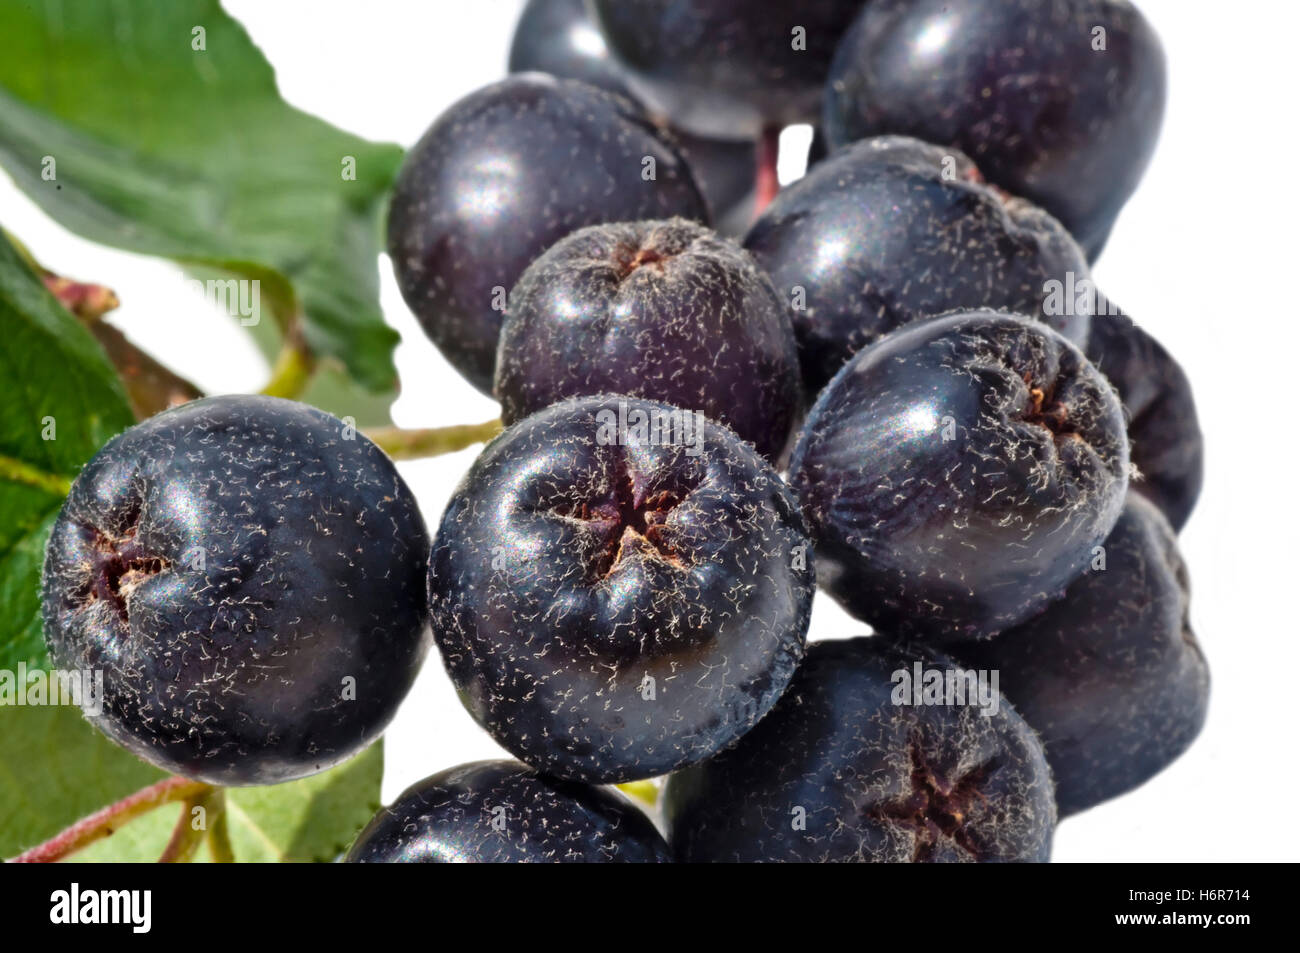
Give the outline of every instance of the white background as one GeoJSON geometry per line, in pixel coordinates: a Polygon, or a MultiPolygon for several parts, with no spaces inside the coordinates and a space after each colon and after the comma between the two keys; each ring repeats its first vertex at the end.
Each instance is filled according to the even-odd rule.
{"type": "MultiPolygon", "coordinates": [[[[1296,732],[1300,634],[1289,599],[1300,584],[1296,480],[1300,337],[1292,282],[1297,277],[1296,92],[1294,37],[1300,32],[1300,5],[1263,0],[1226,5],[1208,0],[1137,0],[1164,40],[1170,63],[1170,103],[1159,151],[1095,272],[1099,285],[1180,358],[1194,383],[1208,448],[1208,474],[1200,506],[1181,538],[1194,582],[1193,620],[1211,664],[1213,687],[1207,728],[1189,753],[1142,789],[1062,823],[1056,837],[1054,860],[1300,859],[1300,830],[1290,810],[1300,775],[1296,732]]],[[[444,107],[502,75],[520,1],[492,0],[414,2],[319,0],[226,0],[277,69],[282,92],[290,102],[360,135],[410,146],[444,107]]],[[[123,300],[111,321],[209,393],[257,390],[268,367],[235,323],[195,299],[169,264],[92,245],[64,232],[0,175],[0,216],[41,260],[68,276],[110,284],[123,300]]],[[[462,762],[503,755],[459,706],[435,651],[387,738],[386,801],[421,777],[462,762]]],[[[403,304],[386,258],[380,261],[384,315],[404,338],[396,356],[404,391],[394,410],[395,422],[409,428],[481,421],[496,416],[496,405],[463,382],[425,338],[403,304]]],[[[451,456],[401,465],[432,527],[476,450],[451,456]]],[[[809,638],[843,637],[865,630],[819,594],[809,638]]],[[[783,181],[802,172],[802,147],[783,157],[783,181]]]]}

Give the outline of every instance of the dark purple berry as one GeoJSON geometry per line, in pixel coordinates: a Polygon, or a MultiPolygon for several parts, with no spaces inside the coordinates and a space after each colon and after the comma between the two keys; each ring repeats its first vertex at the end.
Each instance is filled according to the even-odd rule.
{"type": "Polygon", "coordinates": [[[634,100],[635,95],[627,81],[625,71],[609,54],[604,38],[589,16],[584,0],[528,0],[516,26],[509,55],[509,73],[544,72],[561,79],[579,80],[634,100]]]}
{"type": "Polygon", "coordinates": [[[495,391],[501,401],[504,421],[509,425],[566,397],[608,393],[626,394],[689,408],[728,425],[772,461],[784,451],[801,402],[797,353],[789,318],[768,277],[738,245],[695,223],[680,220],[592,226],[562,240],[529,266],[511,294],[498,355],[495,391]]]}
{"type": "Polygon", "coordinates": [[[550,778],[514,761],[486,761],[463,765],[438,773],[405,790],[392,805],[380,811],[359,836],[346,860],[353,863],[669,863],[668,847],[651,822],[635,807],[615,792],[550,778]]]}
{"type": "Polygon", "coordinates": [[[755,212],[756,183],[758,175],[756,146],[753,141],[710,138],[672,129],[671,134],[708,202],[715,226],[720,233],[732,236],[742,236],[752,223],[755,212]]]}
{"type": "Polygon", "coordinates": [[[1129,421],[1132,461],[1136,472],[1131,488],[1149,498],[1161,509],[1176,531],[1181,531],[1195,507],[1201,491],[1204,466],[1204,446],[1191,384],[1182,368],[1163,346],[1123,313],[1102,299],[1093,320],[1087,355],[1118,391],[1129,421]]]}
{"type": "Polygon", "coordinates": [[[1040,322],[988,312],[973,312],[927,322],[897,331],[858,354],[825,390],[805,422],[791,464],[791,478],[815,537],[821,582],[851,613],[891,636],[986,638],[1027,619],[1060,595],[1088,564],[1092,549],[1112,530],[1123,503],[1130,465],[1122,409],[1113,390],[1076,347],[1040,322]]]}
{"type": "Polygon", "coordinates": [[[1039,317],[1081,346],[1087,341],[1089,314],[1064,297],[1064,289],[1080,286],[1090,273],[1082,252],[1057,221],[1031,203],[1010,197],[984,184],[977,169],[963,154],[902,137],[885,137],[851,145],[822,162],[803,179],[781,192],[744,240],[789,306],[799,343],[805,386],[815,396],[854,353],[895,328],[920,319],[962,310],[989,308],[1039,317]]]}
{"type": "Polygon", "coordinates": [[[628,70],[634,89],[654,108],[674,123],[699,135],[755,139],[763,128],[813,122],[818,118],[828,69],[837,44],[864,0],[686,0],[589,0],[589,5],[614,57],[628,70]]]}
{"type": "Polygon", "coordinates": [[[391,462],[375,445],[339,420],[307,406],[267,397],[227,396],[194,401],[151,418],[108,442],[78,476],[49,539],[42,583],[46,637],[56,667],[104,672],[102,713],[87,712],[93,724],[135,754],[169,771],[223,785],[275,783],[312,774],[349,758],[378,737],[405,696],[428,649],[424,582],[428,537],[415,500],[391,462]]]}
{"type": "Polygon", "coordinates": [[[790,688],[770,714],[740,742],[711,759],[672,775],[664,793],[669,842],[678,861],[692,862],[1047,862],[1056,818],[1051,778],[1041,745],[1031,729],[992,689],[979,705],[977,673],[963,673],[943,657],[891,646],[877,637],[813,643],[790,688]],[[962,685],[962,704],[919,704],[910,680],[918,667],[962,685]]]}
{"type": "Polygon", "coordinates": [[[775,704],[801,658],[815,584],[809,545],[794,498],[773,470],[730,431],[688,411],[642,400],[607,396],[562,402],[511,427],[484,451],[460,485],[444,514],[431,559],[429,586],[434,631],[443,659],[467,709],[508,751],[539,770],[573,780],[606,783],[656,776],[708,756],[750,729],[775,704]]]}
{"type": "Polygon", "coordinates": [[[1060,219],[1094,260],[1101,251],[1118,214],[1139,183],[1156,147],[1165,107],[1166,65],[1160,40],[1135,6],[1122,0],[870,0],[844,38],[831,65],[823,122],[831,148],[880,134],[902,134],[961,149],[975,161],[991,182],[1038,204],[1060,219]]]}
{"type": "Polygon", "coordinates": [[[1170,764],[1190,746],[1204,724],[1209,694],[1209,671],[1188,619],[1188,576],[1171,528],[1159,511],[1142,497],[1131,494],[1115,528],[1093,558],[1093,565],[1059,600],[1038,616],[984,644],[953,646],[953,652],[965,666],[999,670],[1001,690],[1042,739],[1055,776],[1057,803],[1062,816],[1079,812],[1139,786],[1170,764]]]}
{"type": "Polygon", "coordinates": [[[489,392],[506,295],[530,262],[560,238],[581,227],[604,222],[680,216],[707,220],[707,206],[681,155],[632,101],[581,83],[535,73],[513,77],[472,94],[446,111],[408,154],[395,187],[389,213],[388,246],[401,292],[428,334],[452,364],[477,387],[489,392]]]}
{"type": "Polygon", "coordinates": [[[809,146],[806,170],[811,171],[813,167],[828,157],[830,151],[825,134],[819,124],[813,128],[813,135],[809,146]]]}
{"type": "MultiPolygon", "coordinates": [[[[603,37],[588,14],[584,0],[529,0],[516,27],[508,65],[511,73],[542,71],[560,78],[580,80],[634,99],[625,71],[610,56],[603,37]]],[[[712,211],[713,219],[723,231],[744,231],[752,217],[750,198],[754,190],[756,175],[755,142],[751,139],[732,140],[694,135],[672,128],[668,134],[684,156],[712,211]]]]}

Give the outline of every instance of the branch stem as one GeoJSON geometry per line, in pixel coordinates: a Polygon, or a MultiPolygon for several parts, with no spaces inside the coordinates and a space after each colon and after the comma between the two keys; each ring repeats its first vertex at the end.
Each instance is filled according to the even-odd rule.
{"type": "Polygon", "coordinates": [[[55,496],[62,497],[66,496],[70,490],[72,481],[66,477],[46,472],[15,458],[0,455],[0,480],[24,485],[45,491],[55,496]]]}
{"type": "Polygon", "coordinates": [[[228,813],[226,809],[226,796],[224,790],[216,791],[216,797],[220,802],[220,807],[213,822],[210,827],[208,838],[210,852],[214,863],[234,863],[235,859],[230,839],[228,819],[228,813]]]}
{"type": "Polygon", "coordinates": [[[778,161],[779,157],[781,128],[777,126],[763,128],[756,145],[756,194],[755,217],[760,216],[777,196],[781,189],[778,174],[778,161]]]}
{"type": "Polygon", "coordinates": [[[224,809],[224,800],[218,796],[222,793],[217,789],[191,795],[183,801],[182,808],[168,843],[159,858],[159,863],[187,863],[191,861],[203,842],[208,825],[215,822],[216,814],[224,809]],[[196,828],[194,824],[196,807],[205,813],[203,826],[196,828]]]}
{"type": "Polygon", "coordinates": [[[456,452],[479,443],[487,442],[502,431],[501,420],[492,420],[480,424],[451,426],[440,428],[409,430],[395,427],[377,428],[365,432],[366,436],[395,460],[406,460],[426,458],[456,452]]]}
{"type": "Polygon", "coordinates": [[[179,777],[170,777],[149,786],[84,818],[45,842],[22,853],[11,861],[15,863],[51,863],[56,862],[114,833],[130,821],[163,805],[208,794],[216,790],[212,785],[179,777]]]}
{"type": "Polygon", "coordinates": [[[295,328],[291,328],[285,339],[271,372],[270,378],[261,391],[263,395],[295,400],[304,393],[311,380],[316,368],[316,360],[295,328]]]}

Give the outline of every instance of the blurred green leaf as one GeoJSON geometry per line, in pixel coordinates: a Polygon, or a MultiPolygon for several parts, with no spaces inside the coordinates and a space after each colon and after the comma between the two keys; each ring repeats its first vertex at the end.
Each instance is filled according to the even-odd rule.
{"type": "Polygon", "coordinates": [[[385,394],[397,386],[392,354],[398,335],[384,324],[378,303],[378,255],[384,199],[402,158],[399,147],[362,141],[284,103],[278,93],[272,68],[241,27],[212,0],[172,0],[164,5],[143,0],[39,2],[0,0],[0,163],[38,204],[63,225],[93,240],[260,282],[260,302],[282,319],[301,313],[306,342],[319,356],[336,358],[369,391],[385,394]]]}
{"type": "Polygon", "coordinates": [[[380,792],[383,768],[382,740],[348,762],[320,775],[285,784],[267,787],[226,789],[226,795],[231,844],[238,862],[329,862],[345,851],[381,805],[380,792]]]}
{"type": "MultiPolygon", "coordinates": [[[[167,776],[117,746],[90,725],[74,707],[0,706],[0,858],[13,856],[44,841],[84,817],[167,776]]],[[[383,761],[381,740],[350,761],[313,777],[269,787],[231,788],[224,789],[230,840],[237,862],[330,862],[343,852],[379,808],[383,761]]],[[[152,862],[160,855],[179,816],[180,805],[170,803],[128,823],[113,834],[68,858],[75,861],[152,862]]],[[[211,860],[206,844],[196,860],[211,860]]]]}
{"type": "Polygon", "coordinates": [[[47,657],[40,631],[39,580],[45,540],[66,494],[66,485],[103,444],[135,421],[118,375],[95,340],[73,315],[56,302],[9,241],[0,234],[0,668],[13,670],[21,662],[33,667],[44,665],[47,657]]]}
{"type": "MultiPolygon", "coordinates": [[[[324,773],[295,782],[265,787],[224,789],[230,844],[237,862],[331,862],[348,848],[356,835],[379,808],[383,761],[381,740],[350,761],[324,773]]],[[[152,862],[160,856],[180,815],[180,805],[167,805],[127,824],[111,837],[86,848],[68,859],[77,862],[152,862]]],[[[212,858],[206,841],[194,861],[210,862],[212,858]]]]}
{"type": "MultiPolygon", "coordinates": [[[[107,739],[84,719],[79,709],[68,707],[0,706],[0,857],[11,857],[50,838],[83,817],[165,777],[164,773],[133,756],[107,739]]],[[[103,846],[114,842],[111,836],[103,846]]]]}

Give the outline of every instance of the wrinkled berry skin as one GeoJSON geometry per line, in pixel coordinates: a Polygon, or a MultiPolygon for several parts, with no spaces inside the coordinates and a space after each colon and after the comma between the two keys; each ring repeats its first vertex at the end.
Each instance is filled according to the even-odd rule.
{"type": "Polygon", "coordinates": [[[1048,862],[1056,817],[1049,769],[1035,734],[1004,700],[990,717],[975,705],[895,705],[895,671],[911,671],[918,660],[927,668],[953,669],[951,661],[919,650],[893,647],[880,638],[813,643],[791,686],[771,714],[737,744],[709,760],[671,776],[664,794],[668,839],[679,862],[1048,862]]]}
{"type": "Polygon", "coordinates": [[[770,460],[776,460],[785,449],[801,402],[798,359],[790,320],[768,277],[739,246],[692,222],[678,220],[592,226],[561,240],[528,268],[511,294],[499,350],[495,388],[507,426],[564,398],[606,393],[627,394],[703,412],[708,417],[728,425],[770,460]]]}
{"type": "Polygon", "coordinates": [[[857,355],[825,390],[806,420],[791,462],[791,479],[814,535],[822,585],[853,614],[893,637],[986,638],[1023,621],[1059,596],[1087,565],[1093,548],[1111,531],[1123,505],[1129,462],[1122,410],[1112,388],[1073,345],[1040,322],[989,312],[972,312],[926,322],[893,333],[857,355]]]}
{"type": "Polygon", "coordinates": [[[389,208],[388,248],[401,292],[427,333],[452,364],[475,386],[490,392],[505,295],[533,259],[574,229],[603,222],[679,216],[707,220],[707,205],[680,154],[634,102],[585,84],[536,73],[512,77],[471,94],[444,113],[406,156],[389,208]],[[642,178],[653,158],[654,179],[642,178]]]}
{"type": "Polygon", "coordinates": [[[56,668],[104,670],[103,711],[91,723],[129,750],[163,769],[220,785],[270,784],[309,775],[350,758],[380,735],[411,685],[428,648],[427,611],[423,595],[428,535],[414,499],[389,459],[377,447],[328,414],[294,402],[259,396],[225,396],[194,401],[151,418],[109,441],[78,476],[51,533],[43,569],[45,637],[56,668]]]}
{"type": "Polygon", "coordinates": [[[629,398],[606,396],[562,402],[507,429],[477,460],[446,508],[431,558],[429,588],[434,634],[449,672],[469,712],[510,752],[536,769],[571,780],[612,783],[656,776],[705,757],[744,734],[776,702],[801,658],[815,584],[808,540],[793,495],[757,453],[720,425],[705,423],[700,444],[654,442],[634,429],[635,412],[669,413],[675,408],[629,398]],[[622,404],[630,425],[621,433],[603,413],[618,415],[622,404]]]}
{"type": "MultiPolygon", "coordinates": [[[[516,27],[508,63],[511,74],[540,70],[560,78],[579,80],[636,100],[623,69],[610,56],[602,36],[588,14],[583,0],[529,0],[516,27]]],[[[686,160],[710,207],[713,222],[745,218],[756,177],[755,145],[751,139],[735,140],[692,135],[679,129],[670,129],[670,137],[686,160]]]]}
{"type": "Polygon", "coordinates": [[[739,0],[589,0],[590,9],[615,59],[627,69],[634,89],[646,102],[680,126],[701,135],[754,139],[764,127],[816,122],[824,85],[836,46],[864,0],[739,0]],[[795,27],[802,27],[806,41],[804,49],[796,49],[795,27]]]}
{"type": "Polygon", "coordinates": [[[1188,615],[1188,576],[1172,530],[1155,505],[1132,493],[1116,527],[1104,544],[1104,570],[1099,562],[1069,588],[1064,598],[1036,617],[986,643],[953,647],[953,653],[965,666],[1000,670],[1000,688],[1042,739],[1055,777],[1058,808],[1062,816],[1076,813],[1135,788],[1165,768],[1188,748],[1203,727],[1208,703],[1209,675],[1206,661],[1190,627],[1188,615]]]}
{"type": "Polygon", "coordinates": [[[1060,220],[1095,261],[1123,205],[1136,189],[1154,152],[1163,118],[1166,95],[1166,63],[1161,41],[1138,10],[1124,0],[873,0],[867,3],[837,50],[828,81],[823,121],[831,148],[878,134],[902,134],[961,149],[977,163],[990,181],[1045,208],[1060,220]],[[1105,30],[1105,50],[1096,50],[1098,27],[1105,30]]]}
{"type": "Polygon", "coordinates": [[[1162,345],[1118,309],[1103,299],[1094,318],[1086,354],[1118,391],[1128,417],[1132,460],[1137,473],[1131,488],[1151,499],[1163,512],[1177,532],[1184,527],[1196,505],[1202,488],[1204,465],[1204,445],[1191,384],[1181,366],[1162,345]]]}
{"type": "Polygon", "coordinates": [[[404,791],[394,804],[380,811],[359,836],[346,860],[352,863],[670,863],[668,847],[649,819],[625,799],[610,791],[546,777],[515,761],[485,761],[460,766],[435,774],[404,791]]]}
{"type": "Polygon", "coordinates": [[[976,167],[962,154],[903,137],[883,137],[853,144],[820,163],[806,177],[782,191],[748,233],[744,245],[768,272],[789,309],[796,329],[807,392],[815,396],[855,352],[902,324],[955,311],[988,308],[1039,317],[1081,346],[1087,341],[1089,313],[1054,306],[1051,287],[1089,278],[1089,268],[1081,250],[1057,220],[1030,203],[1005,196],[984,184],[976,167]]]}

